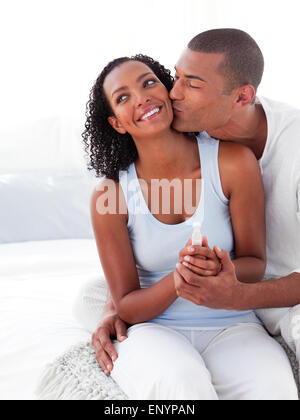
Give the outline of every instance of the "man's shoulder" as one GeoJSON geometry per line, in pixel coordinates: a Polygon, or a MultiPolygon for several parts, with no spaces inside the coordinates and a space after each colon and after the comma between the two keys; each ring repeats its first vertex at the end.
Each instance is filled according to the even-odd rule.
{"type": "Polygon", "coordinates": [[[281,117],[281,119],[287,118],[290,120],[300,121],[300,103],[298,108],[287,103],[268,98],[267,97],[259,96],[258,101],[262,106],[268,118],[274,117],[275,118],[281,117]]]}
{"type": "Polygon", "coordinates": [[[293,154],[299,149],[300,139],[300,109],[285,103],[262,97],[259,97],[260,102],[265,112],[267,120],[268,130],[268,138],[264,155],[271,153],[277,153],[277,151],[281,153],[282,149],[280,145],[286,148],[285,154],[289,153],[293,154]]]}

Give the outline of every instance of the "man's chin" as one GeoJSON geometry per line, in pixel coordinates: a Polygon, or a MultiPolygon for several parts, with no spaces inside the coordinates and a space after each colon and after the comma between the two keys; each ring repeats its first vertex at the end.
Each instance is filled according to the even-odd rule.
{"type": "Polygon", "coordinates": [[[182,132],[186,132],[187,130],[186,131],[186,127],[187,129],[186,124],[183,123],[179,121],[175,117],[172,123],[172,128],[177,131],[182,132]]]}
{"type": "Polygon", "coordinates": [[[199,130],[196,130],[189,126],[186,122],[179,121],[175,117],[172,123],[172,128],[177,131],[179,132],[186,133],[190,133],[192,134],[199,133],[199,130]]]}

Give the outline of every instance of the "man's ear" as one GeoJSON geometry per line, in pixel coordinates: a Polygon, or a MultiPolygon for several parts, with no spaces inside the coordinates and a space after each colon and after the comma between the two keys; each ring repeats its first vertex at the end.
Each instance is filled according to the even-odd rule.
{"type": "Polygon", "coordinates": [[[252,85],[248,84],[250,85],[245,85],[239,88],[238,88],[236,96],[236,104],[239,108],[240,107],[246,106],[252,103],[255,98],[256,94],[255,89],[252,85]]]}
{"type": "Polygon", "coordinates": [[[124,129],[122,125],[119,121],[115,116],[110,116],[109,118],[108,116],[108,121],[111,126],[119,133],[122,134],[126,134],[127,131],[124,129]]]}

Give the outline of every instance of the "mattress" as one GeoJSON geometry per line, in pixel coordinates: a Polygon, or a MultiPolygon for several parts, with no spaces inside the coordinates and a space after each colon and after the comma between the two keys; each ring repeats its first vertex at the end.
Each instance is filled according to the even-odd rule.
{"type": "Polygon", "coordinates": [[[103,274],[94,240],[69,239],[5,244],[0,245],[0,400],[34,400],[36,384],[46,364],[51,362],[71,346],[90,339],[90,333],[81,327],[75,319],[72,312],[74,300],[79,290],[85,282],[103,274]]]}

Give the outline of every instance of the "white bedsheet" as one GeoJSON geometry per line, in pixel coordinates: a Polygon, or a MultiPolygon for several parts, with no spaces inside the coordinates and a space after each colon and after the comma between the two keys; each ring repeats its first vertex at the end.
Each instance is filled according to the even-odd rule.
{"type": "Polygon", "coordinates": [[[70,346],[91,339],[90,334],[79,325],[72,315],[72,307],[76,294],[85,281],[101,275],[102,271],[94,240],[59,240],[55,241],[29,242],[0,245],[0,400],[31,400],[36,398],[34,392],[38,377],[46,364],[62,353],[70,346]]]}

